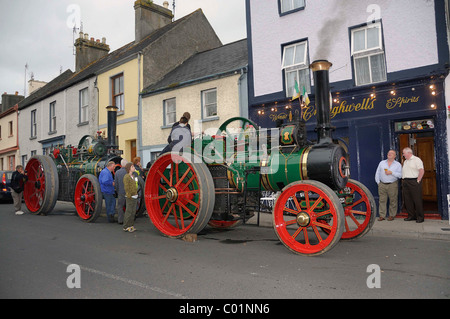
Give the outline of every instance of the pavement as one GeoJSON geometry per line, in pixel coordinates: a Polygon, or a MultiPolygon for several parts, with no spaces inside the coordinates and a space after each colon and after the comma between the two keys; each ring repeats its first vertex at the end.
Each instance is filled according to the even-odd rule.
{"type": "MultiPolygon", "coordinates": [[[[392,221],[385,220],[381,221],[376,220],[374,225],[370,231],[369,234],[376,236],[400,237],[405,238],[426,239],[450,241],[450,225],[448,220],[441,220],[427,219],[422,223],[417,223],[414,221],[404,221],[403,218],[397,218],[392,221]]],[[[260,227],[273,227],[272,214],[261,212],[260,217],[260,227]]],[[[248,224],[256,224],[257,220],[256,216],[249,220],[248,224]]]]}

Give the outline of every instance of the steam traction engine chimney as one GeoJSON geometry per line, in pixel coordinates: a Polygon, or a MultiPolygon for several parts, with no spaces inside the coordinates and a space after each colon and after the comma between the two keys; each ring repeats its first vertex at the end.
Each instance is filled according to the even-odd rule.
{"type": "Polygon", "coordinates": [[[330,94],[329,73],[332,63],[325,60],[319,60],[312,63],[310,67],[314,75],[314,82],[316,91],[315,93],[315,97],[317,113],[317,124],[316,128],[318,135],[318,144],[323,144],[332,143],[332,132],[335,128],[331,126],[330,117],[330,94]]]}
{"type": "Polygon", "coordinates": [[[316,128],[318,135],[318,142],[311,147],[307,159],[307,175],[308,179],[319,181],[329,186],[334,190],[342,190],[347,184],[349,175],[347,153],[341,146],[333,143],[332,134],[334,128],[331,124],[330,117],[330,95],[329,70],[332,65],[330,62],[323,60],[313,62],[310,66],[314,74],[314,81],[316,90],[315,95],[317,114],[317,124],[316,128]]]}
{"type": "Polygon", "coordinates": [[[108,149],[112,149],[116,150],[119,148],[116,144],[117,118],[117,112],[118,108],[115,106],[108,106],[107,109],[107,129],[108,139],[107,141],[108,145],[108,149]]]}

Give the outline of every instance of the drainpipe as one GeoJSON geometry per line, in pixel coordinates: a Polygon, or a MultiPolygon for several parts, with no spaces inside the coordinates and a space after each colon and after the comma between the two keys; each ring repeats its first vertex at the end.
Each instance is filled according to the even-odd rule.
{"type": "MultiPolygon", "coordinates": [[[[238,84],[239,104],[239,109],[240,117],[248,118],[248,102],[246,104],[244,101],[245,97],[246,97],[244,93],[242,92],[247,92],[247,86],[243,87],[243,81],[248,71],[247,66],[240,70],[241,75],[238,80],[238,84]]],[[[248,98],[247,97],[247,102],[248,100],[248,98]]]]}
{"type": "Polygon", "coordinates": [[[141,159],[143,160],[143,154],[142,150],[143,146],[142,141],[142,106],[141,85],[141,65],[142,55],[143,57],[142,51],[139,51],[138,54],[138,115],[137,136],[137,141],[136,145],[137,149],[136,152],[141,159]]]}

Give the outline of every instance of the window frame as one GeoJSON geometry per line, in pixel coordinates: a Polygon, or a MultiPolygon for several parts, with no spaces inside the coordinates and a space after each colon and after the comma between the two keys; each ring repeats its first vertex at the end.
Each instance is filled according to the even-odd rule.
{"type": "Polygon", "coordinates": [[[288,43],[282,45],[282,55],[281,68],[283,73],[284,89],[286,98],[292,98],[293,94],[290,94],[289,90],[290,88],[288,85],[288,73],[295,72],[297,73],[296,77],[298,81],[299,89],[301,95],[303,86],[305,86],[306,91],[311,95],[311,72],[309,68],[310,64],[309,57],[309,42],[307,38],[305,39],[301,39],[297,41],[288,43]],[[301,44],[305,44],[303,63],[295,63],[295,59],[297,47],[301,45],[301,44]],[[295,48],[293,55],[293,64],[291,65],[285,66],[286,60],[286,50],[293,47],[295,48]],[[300,82],[300,71],[308,71],[308,79],[307,83],[300,82]]]}
{"type": "Polygon", "coordinates": [[[110,78],[111,80],[111,98],[112,100],[110,105],[118,107],[118,112],[122,114],[125,110],[125,103],[124,90],[125,92],[124,85],[124,73],[122,72],[110,78]],[[117,94],[115,94],[116,89],[115,80],[119,78],[119,90],[120,88],[120,79],[122,79],[122,91],[117,94]],[[118,106],[116,103],[116,99],[117,97],[121,97],[121,104],[123,105],[118,106]]]}
{"type": "Polygon", "coordinates": [[[79,93],[79,124],[85,124],[89,123],[89,88],[87,87],[85,88],[80,90],[79,93]],[[86,99],[84,106],[83,104],[83,95],[85,91],[86,99]]]}
{"type": "Polygon", "coordinates": [[[9,121],[8,124],[8,137],[13,137],[14,135],[14,131],[13,127],[14,127],[13,121],[9,121]]]}
{"type": "Polygon", "coordinates": [[[352,63],[353,71],[354,82],[355,86],[362,86],[385,82],[387,81],[387,68],[386,55],[384,43],[383,38],[383,26],[381,20],[378,21],[367,23],[350,28],[350,51],[352,63]],[[384,67],[383,74],[384,72],[384,79],[377,81],[373,81],[373,73],[372,67],[371,56],[382,55],[384,67]],[[366,58],[368,59],[369,77],[370,78],[368,83],[359,83],[356,64],[356,60],[366,58]],[[368,43],[368,29],[378,28],[378,46],[369,48],[367,47],[368,43]],[[364,36],[365,38],[364,49],[355,51],[355,33],[362,30],[366,31],[364,36]]]}
{"type": "Polygon", "coordinates": [[[30,134],[30,138],[36,138],[37,136],[37,109],[33,110],[32,110],[30,114],[31,114],[30,119],[31,123],[30,128],[31,129],[30,134]]]}
{"type": "Polygon", "coordinates": [[[306,0],[301,0],[303,1],[303,5],[299,7],[295,8],[294,9],[294,5],[293,1],[295,0],[278,0],[278,8],[280,17],[286,15],[300,11],[305,9],[306,7],[306,0]],[[293,9],[291,9],[287,11],[283,11],[283,1],[291,1],[293,9]]]}
{"type": "Polygon", "coordinates": [[[209,119],[214,118],[218,116],[218,92],[217,88],[212,88],[205,90],[201,91],[201,95],[202,119],[209,119]],[[211,93],[211,92],[215,92],[216,94],[216,98],[215,103],[211,103],[207,105],[206,104],[206,94],[211,93]],[[207,109],[207,108],[212,106],[215,105],[215,114],[208,116],[207,109]]]}
{"type": "Polygon", "coordinates": [[[55,133],[56,131],[56,126],[57,122],[56,115],[56,101],[54,101],[49,104],[49,133],[55,133]],[[53,113],[52,111],[53,109],[53,113]]]}
{"type": "Polygon", "coordinates": [[[177,115],[176,117],[177,112],[176,101],[176,97],[172,97],[174,98],[171,98],[163,100],[163,126],[170,126],[177,122],[177,115]],[[169,115],[168,110],[168,102],[172,102],[173,100],[174,104],[174,111],[170,112],[170,114],[175,114],[173,122],[170,122],[168,116],[169,115]]]}

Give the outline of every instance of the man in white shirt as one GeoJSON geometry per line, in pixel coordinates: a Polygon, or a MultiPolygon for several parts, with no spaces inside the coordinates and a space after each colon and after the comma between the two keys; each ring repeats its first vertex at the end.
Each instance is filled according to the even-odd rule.
{"type": "Polygon", "coordinates": [[[413,155],[411,148],[403,148],[403,155],[405,159],[403,166],[402,175],[403,180],[402,184],[403,188],[403,196],[405,205],[408,215],[409,216],[403,220],[407,221],[416,220],[416,223],[422,223],[424,220],[422,193],[422,180],[424,173],[424,166],[421,159],[413,155]]]}
{"type": "Polygon", "coordinates": [[[395,160],[397,154],[395,150],[388,150],[387,159],[380,162],[376,171],[375,180],[378,185],[379,199],[379,221],[386,219],[386,209],[387,201],[389,198],[389,216],[388,220],[390,221],[394,220],[398,210],[398,179],[402,179],[402,167],[400,163],[395,160]]]}

